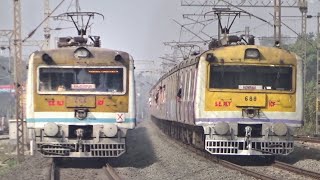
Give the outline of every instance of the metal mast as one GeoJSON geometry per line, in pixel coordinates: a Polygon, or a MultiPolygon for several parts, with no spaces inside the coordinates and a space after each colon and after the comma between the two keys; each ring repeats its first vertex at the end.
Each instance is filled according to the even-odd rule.
{"type": "Polygon", "coordinates": [[[306,30],[307,10],[308,10],[307,5],[307,1],[305,0],[299,0],[299,9],[301,13],[301,17],[302,21],[301,26],[301,35],[304,40],[303,44],[303,48],[304,50],[302,55],[303,57],[303,76],[304,74],[303,80],[303,84],[304,94],[305,96],[306,86],[306,75],[307,57],[307,53],[306,55],[307,47],[307,35],[306,30]]]}
{"type": "Polygon", "coordinates": [[[22,88],[22,74],[21,70],[22,64],[22,50],[21,29],[21,1],[19,0],[13,0],[14,6],[14,83],[15,87],[16,107],[16,119],[17,147],[17,151],[18,161],[21,162],[24,160],[24,140],[23,109],[23,104],[21,100],[22,88]]]}
{"type": "Polygon", "coordinates": [[[44,45],[44,49],[48,49],[50,46],[50,36],[51,38],[50,30],[50,26],[49,19],[51,18],[46,18],[50,16],[50,5],[49,0],[44,0],[44,16],[46,19],[44,29],[44,36],[45,40],[44,45]]]}
{"type": "Polygon", "coordinates": [[[274,39],[277,46],[277,44],[281,45],[281,0],[274,0],[274,39]]]}
{"type": "Polygon", "coordinates": [[[306,34],[306,25],[307,13],[308,9],[307,4],[307,0],[299,0],[299,9],[301,13],[301,21],[302,19],[301,28],[301,34],[304,35],[306,34]]]}
{"type": "Polygon", "coordinates": [[[320,13],[318,13],[317,20],[317,80],[316,84],[317,92],[316,96],[317,96],[316,113],[316,134],[318,135],[320,132],[320,67],[319,69],[320,65],[320,13]]]}
{"type": "MultiPolygon", "coordinates": [[[[202,6],[217,7],[229,7],[230,4],[234,5],[238,7],[273,7],[274,5],[272,4],[273,0],[263,0],[265,1],[259,0],[243,0],[239,1],[231,0],[196,0],[198,1],[192,0],[181,0],[181,6],[199,6],[204,7],[202,6]]],[[[298,7],[298,3],[297,0],[287,0],[281,2],[282,7],[287,8],[298,7]]]]}

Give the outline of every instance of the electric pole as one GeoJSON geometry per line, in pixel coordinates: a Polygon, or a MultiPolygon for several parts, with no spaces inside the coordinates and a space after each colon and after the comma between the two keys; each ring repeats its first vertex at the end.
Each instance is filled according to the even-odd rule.
{"type": "Polygon", "coordinates": [[[276,44],[279,44],[279,47],[282,43],[281,42],[281,0],[274,0],[274,39],[276,44]]]}
{"type": "Polygon", "coordinates": [[[304,50],[302,55],[303,61],[303,86],[304,94],[305,96],[306,88],[306,76],[307,58],[307,35],[306,30],[307,24],[306,26],[307,16],[307,0],[299,0],[299,9],[301,13],[301,17],[302,21],[301,26],[301,36],[304,40],[303,44],[303,48],[304,50]]]}
{"type": "Polygon", "coordinates": [[[319,135],[320,131],[320,67],[319,69],[320,63],[320,13],[318,13],[317,18],[317,78],[316,76],[317,81],[316,84],[317,92],[316,97],[317,95],[316,112],[316,135],[319,135]]]}
{"type": "Polygon", "coordinates": [[[22,92],[23,92],[21,66],[22,68],[22,50],[21,29],[21,1],[19,0],[13,0],[14,6],[14,80],[15,90],[16,112],[16,123],[17,145],[17,153],[18,161],[21,162],[24,160],[24,129],[23,108],[23,103],[20,101],[22,92]]]}
{"type": "Polygon", "coordinates": [[[46,18],[50,16],[50,5],[49,0],[44,0],[44,16],[46,19],[44,27],[44,36],[45,40],[44,45],[44,49],[48,49],[50,46],[50,36],[51,38],[50,29],[51,31],[50,27],[50,24],[49,19],[51,18],[46,18]]]}

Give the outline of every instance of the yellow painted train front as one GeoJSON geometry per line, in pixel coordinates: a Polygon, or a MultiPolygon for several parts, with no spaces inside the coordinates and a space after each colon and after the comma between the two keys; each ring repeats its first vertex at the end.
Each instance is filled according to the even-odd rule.
{"type": "Polygon", "coordinates": [[[199,85],[198,92],[204,95],[204,100],[199,98],[195,101],[199,103],[199,110],[196,116],[196,125],[204,125],[205,133],[205,149],[213,154],[227,154],[250,155],[273,154],[288,154],[293,151],[293,133],[295,128],[302,125],[303,106],[302,81],[302,69],[301,60],[294,54],[282,49],[270,47],[254,46],[237,46],[225,47],[207,52],[200,57],[205,60],[200,61],[199,70],[200,76],[206,77],[205,82],[200,80],[199,84],[204,83],[207,85],[199,85]]]}
{"type": "Polygon", "coordinates": [[[128,53],[95,47],[81,46],[73,46],[35,52],[30,57],[28,69],[26,118],[28,127],[32,136],[31,145],[43,155],[47,157],[117,157],[124,153],[126,149],[126,136],[127,130],[134,128],[136,123],[135,114],[135,108],[133,66],[133,60],[128,53]]]}
{"type": "Polygon", "coordinates": [[[292,152],[294,147],[293,137],[294,129],[303,125],[303,103],[302,62],[300,58],[293,53],[280,48],[251,45],[235,44],[235,45],[215,47],[182,62],[162,77],[151,90],[152,99],[151,114],[161,125],[165,132],[187,143],[204,149],[212,154],[225,155],[286,155],[292,152]]]}

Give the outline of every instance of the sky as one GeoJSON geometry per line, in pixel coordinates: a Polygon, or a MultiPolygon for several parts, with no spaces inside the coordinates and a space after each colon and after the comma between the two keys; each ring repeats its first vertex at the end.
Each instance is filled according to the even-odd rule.
{"type": "MultiPolygon", "coordinates": [[[[171,48],[163,45],[163,42],[178,41],[180,36],[180,26],[172,20],[176,20],[180,23],[189,23],[192,21],[181,18],[183,13],[199,13],[204,10],[200,8],[196,8],[180,7],[180,0],[84,0],[80,0],[80,6],[82,11],[95,11],[104,15],[104,20],[98,17],[94,18],[91,35],[100,35],[102,40],[102,46],[111,49],[122,50],[128,52],[137,60],[156,60],[172,52],[171,48]]],[[[43,0],[22,0],[22,26],[23,40],[43,19],[43,0]]],[[[247,17],[246,20],[236,21],[233,31],[240,31],[244,30],[244,26],[251,26],[251,32],[258,36],[273,36],[273,28],[254,18],[247,17]]],[[[12,0],[0,0],[0,29],[12,29],[13,25],[12,18],[13,11],[12,0]]],[[[246,10],[269,21],[272,21],[273,8],[266,9],[246,8],[246,10]]],[[[284,22],[289,25],[298,32],[300,32],[301,27],[299,18],[283,18],[284,22]]],[[[320,1],[316,0],[309,0],[309,10],[308,14],[316,15],[320,8],[320,1]]],[[[52,36],[75,36],[77,31],[69,30],[58,31],[52,32],[52,36]]],[[[53,15],[61,14],[67,10],[72,0],[66,0],[63,4],[53,15]]],[[[281,11],[283,15],[293,15],[300,16],[299,9],[285,9],[281,11]]],[[[62,27],[70,27],[72,24],[64,22],[51,21],[51,28],[62,27]]],[[[212,34],[216,33],[216,21],[205,28],[204,32],[208,34],[212,34]]],[[[181,40],[197,40],[186,30],[181,33],[181,40]]],[[[308,30],[316,32],[316,18],[308,20],[308,30]]],[[[37,40],[43,38],[43,30],[41,26],[30,40],[37,40]]],[[[50,0],[50,9],[54,9],[61,0],[50,0]]],[[[294,37],[293,33],[283,27],[283,33],[294,37]]],[[[200,27],[191,26],[187,26],[193,30],[200,27]]],[[[29,46],[29,50],[23,52],[27,55],[31,51],[29,46]]],[[[75,8],[71,6],[69,10],[73,12],[75,8]]]]}

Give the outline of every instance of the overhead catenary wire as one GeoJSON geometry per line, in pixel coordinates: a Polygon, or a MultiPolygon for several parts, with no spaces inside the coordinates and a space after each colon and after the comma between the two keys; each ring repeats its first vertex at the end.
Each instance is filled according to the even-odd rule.
{"type": "Polygon", "coordinates": [[[40,27],[55,11],[62,5],[65,0],[61,0],[61,2],[53,9],[54,10],[50,12],[47,17],[46,16],[37,27],[29,33],[27,37],[22,40],[22,42],[24,42],[28,39],[32,37],[33,35],[40,27]]]}
{"type": "Polygon", "coordinates": [[[247,14],[260,20],[268,24],[273,27],[273,24],[272,24],[266,20],[251,13],[247,11],[232,4],[224,0],[220,0],[223,2],[224,2],[229,5],[237,9],[242,11],[247,14]]]}

